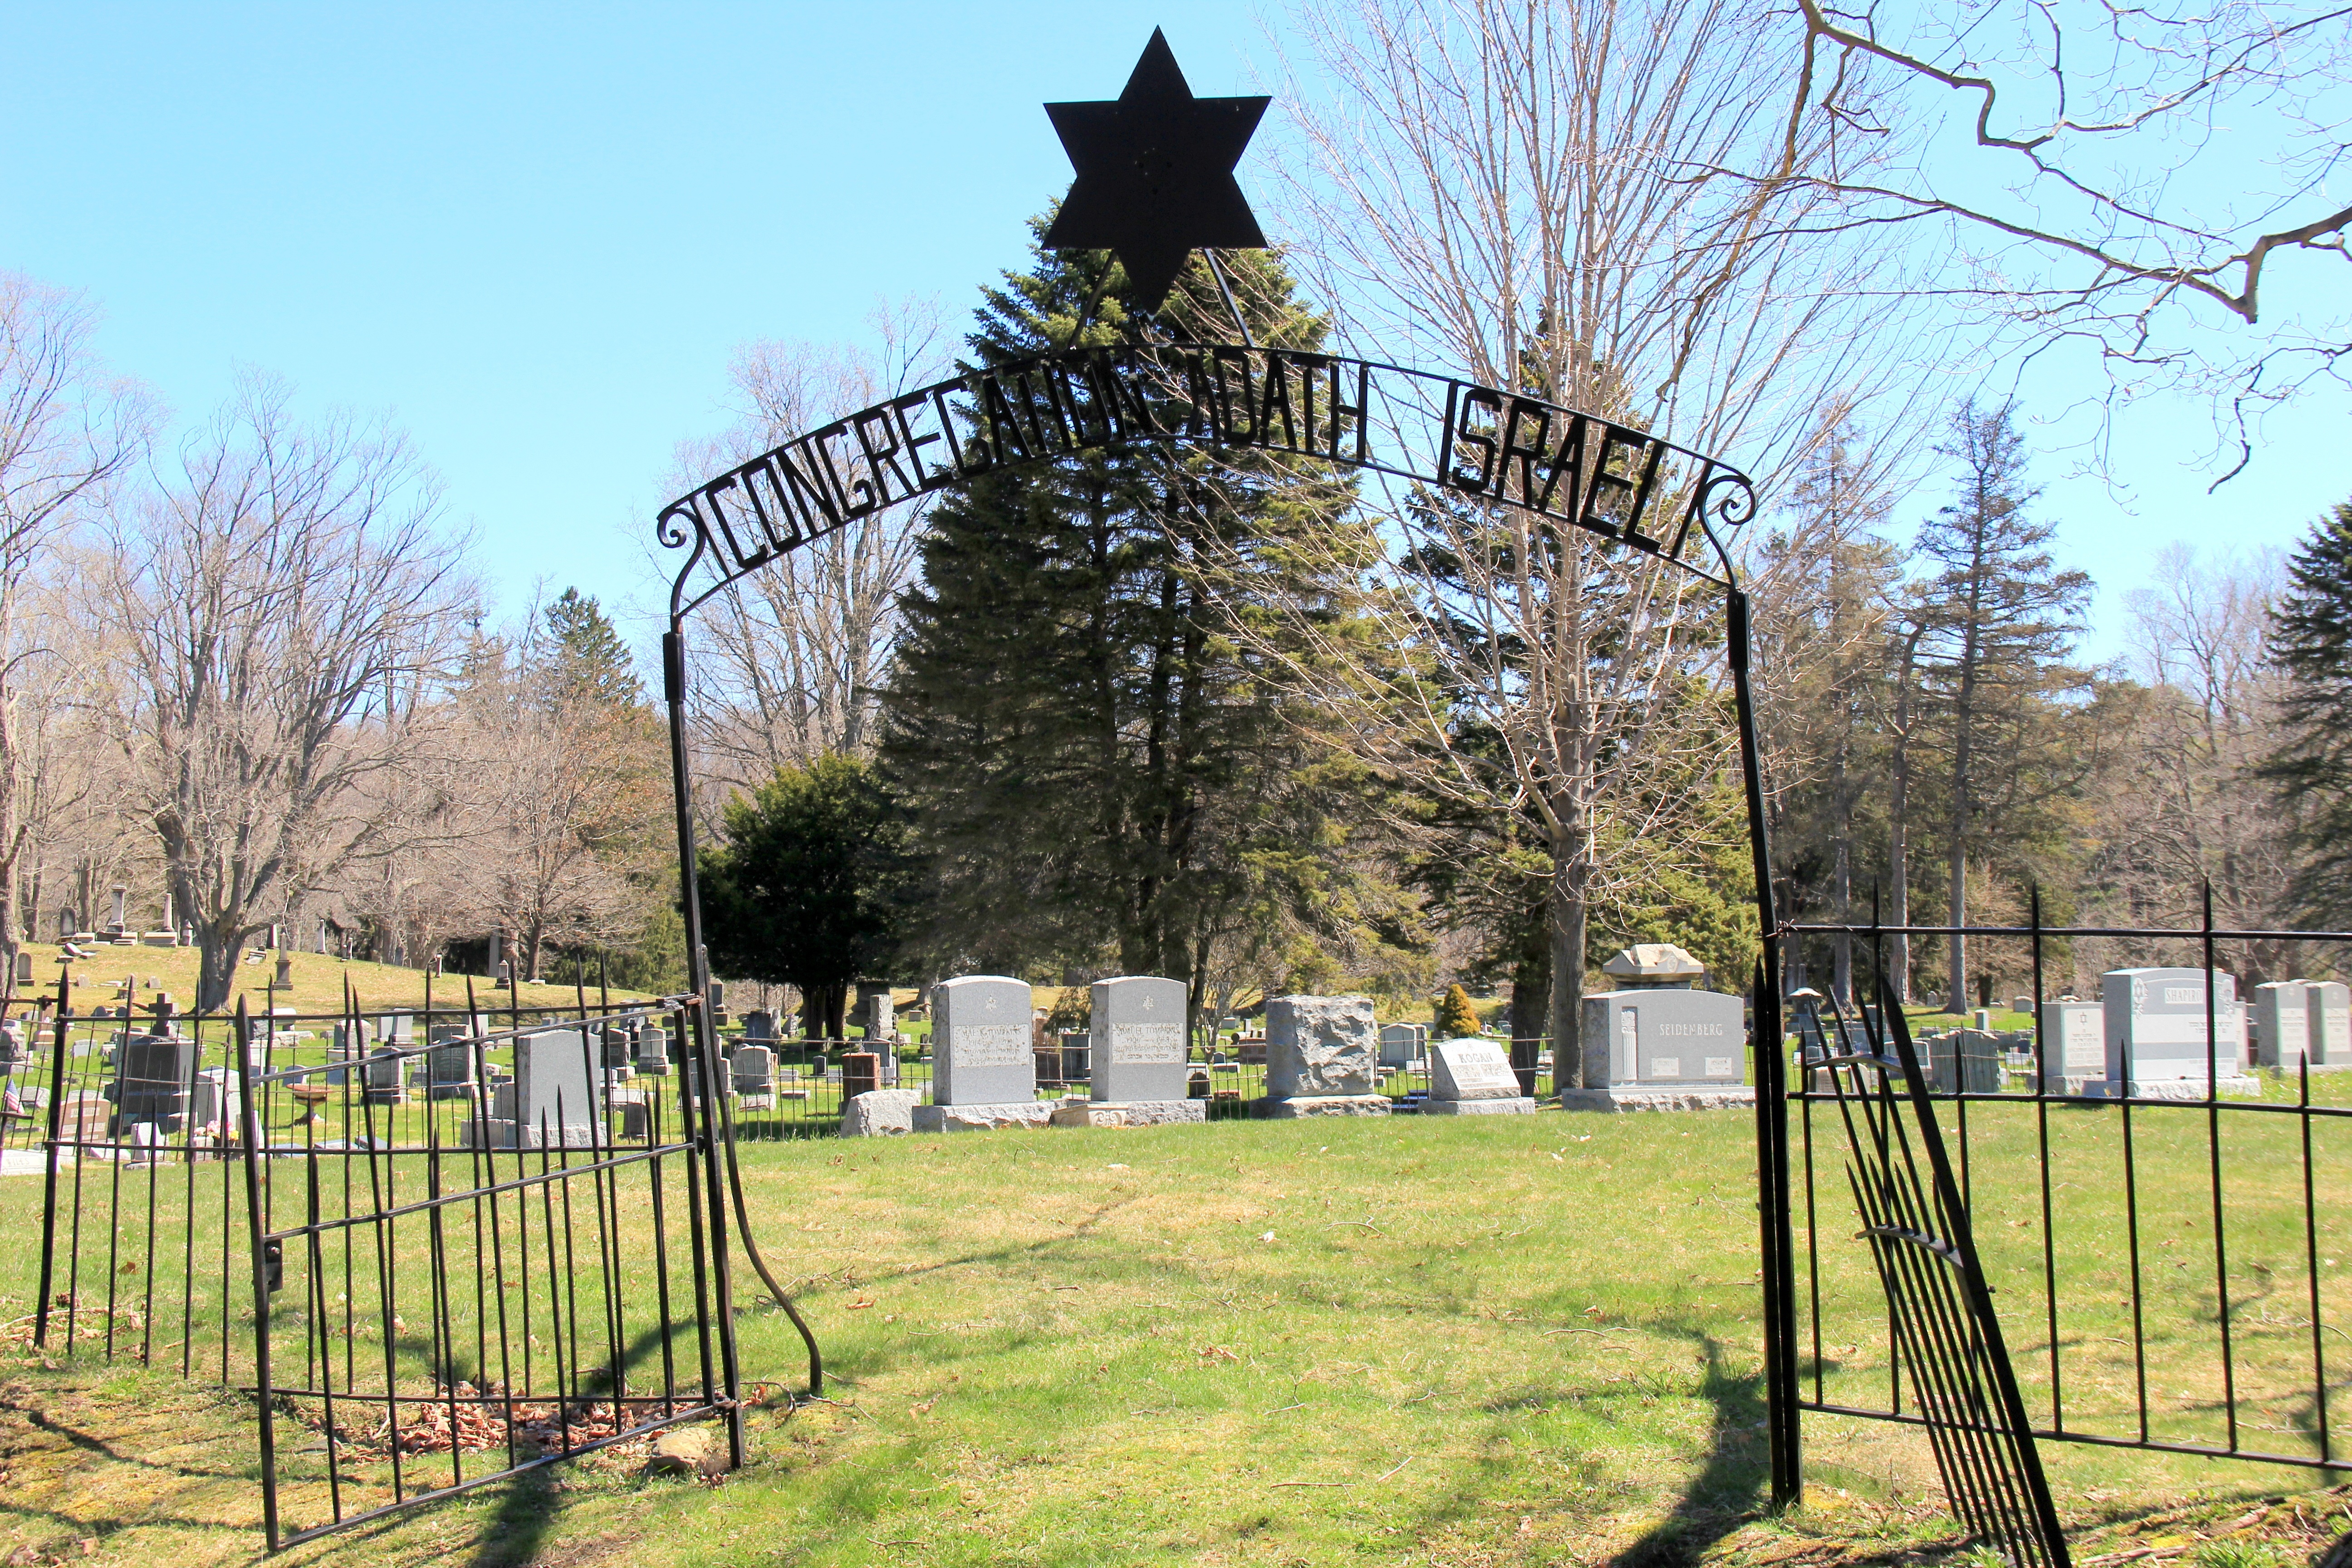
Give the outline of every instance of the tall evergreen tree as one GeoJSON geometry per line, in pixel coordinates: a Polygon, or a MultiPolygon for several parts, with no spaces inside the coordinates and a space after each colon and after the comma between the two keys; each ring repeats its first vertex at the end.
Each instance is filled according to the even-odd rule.
{"type": "MultiPolygon", "coordinates": [[[[1362,901],[1325,875],[1361,812],[1362,770],[1306,736],[1282,695],[1229,633],[1253,572],[1286,573],[1284,542],[1304,531],[1349,528],[1351,490],[1317,466],[1236,451],[1214,456],[1152,449],[1099,452],[974,478],[936,507],[887,692],[881,756],[933,868],[931,944],[940,962],[1015,970],[1108,964],[1188,980],[1197,1009],[1211,942],[1230,938],[1235,910],[1281,910],[1288,917],[1353,919],[1362,901]]],[[[970,348],[983,365],[1068,345],[1091,300],[1085,344],[1171,328],[1191,339],[1231,337],[1222,293],[1196,258],[1155,324],[1132,319],[1126,277],[1107,253],[1042,253],[986,294],[970,348]]],[[[1271,252],[1234,257],[1234,289],[1258,343],[1311,351],[1325,335],[1271,252]]],[[[1349,584],[1332,583],[1333,615],[1343,615],[1349,584]]]]}
{"type": "MultiPolygon", "coordinates": [[[[1943,828],[1950,926],[1967,924],[1969,862],[2023,840],[2030,814],[2062,796],[2080,771],[2066,766],[2049,721],[2089,689],[2088,674],[2066,665],[2093,588],[2086,573],[2057,570],[2047,546],[2056,528],[2028,514],[2040,491],[2026,479],[2027,453],[2012,401],[1984,408],[1971,400],[1955,413],[1943,453],[1959,465],[1958,496],[1919,531],[1918,551],[1941,569],[1917,587],[1918,613],[1927,629],[1917,647],[1918,663],[1941,729],[1946,790],[1943,828]]],[[[1963,1009],[1969,989],[1966,938],[1950,938],[1948,1008],[1963,1009]]]]}
{"type": "Polygon", "coordinates": [[[644,702],[644,692],[628,649],[594,597],[582,595],[576,587],[567,587],[542,613],[546,643],[541,658],[550,700],[560,706],[589,705],[606,708],[631,708],[644,702]]]}
{"type": "Polygon", "coordinates": [[[2300,917],[2326,927],[2352,914],[2352,500],[2347,500],[2318,520],[2288,564],[2289,590],[2271,614],[2271,655],[2287,679],[2280,716],[2280,737],[2259,771],[2293,816],[2293,840],[2303,855],[2291,894],[2300,917]]]}

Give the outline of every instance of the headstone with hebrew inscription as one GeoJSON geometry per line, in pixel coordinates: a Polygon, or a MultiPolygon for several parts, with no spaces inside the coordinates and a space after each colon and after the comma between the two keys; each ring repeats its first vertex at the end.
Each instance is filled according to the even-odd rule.
{"type": "Polygon", "coordinates": [[[1158,977],[1123,976],[1095,982],[1091,988],[1092,1010],[1088,1041],[1090,1097],[1097,1101],[1187,1101],[1187,990],[1181,981],[1158,977]]]}
{"type": "Polygon", "coordinates": [[[2245,1015],[2235,994],[2235,976],[2218,970],[2211,973],[2210,992],[2205,970],[2164,966],[2110,971],[2101,977],[2106,1060],[2105,1081],[2095,1091],[2111,1098],[2202,1099],[2210,1087],[2222,1093],[2259,1093],[2259,1082],[2244,1074],[2245,1015]]]}
{"type": "Polygon", "coordinates": [[[932,988],[933,1104],[917,1108],[916,1131],[964,1131],[1012,1126],[1045,1126],[1051,1108],[1036,1100],[1031,987],[1023,981],[999,976],[963,976],[940,983],[932,988]]]}

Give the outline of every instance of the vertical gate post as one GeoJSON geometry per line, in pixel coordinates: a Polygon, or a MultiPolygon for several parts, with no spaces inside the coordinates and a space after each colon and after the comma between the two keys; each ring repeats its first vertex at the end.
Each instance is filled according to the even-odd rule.
{"type": "Polygon", "coordinates": [[[266,1211],[261,1194],[262,1161],[266,1158],[247,1003],[240,995],[234,1026],[239,1088],[239,1116],[255,1310],[256,1386],[265,1524],[271,1552],[278,1550],[281,1532],[278,1507],[271,1358],[271,1296],[274,1287],[268,1262],[266,1211]]]}
{"type": "Polygon", "coordinates": [[[1733,680],[1762,948],[1752,1007],[1756,1097],[1759,1214],[1764,1320],[1764,1369],[1772,1503],[1777,1509],[1795,1503],[1801,1492],[1794,1250],[1790,1208],[1790,1153],[1780,995],[1781,955],[1749,666],[1751,650],[1748,599],[1735,586],[1727,591],[1727,656],[1733,680]]]}
{"type": "MultiPolygon", "coordinates": [[[[58,986],[57,1013],[53,1034],[53,1062],[47,1110],[47,1151],[42,1256],[34,1340],[35,1347],[47,1349],[47,1332],[54,1280],[58,1175],[60,1167],[64,1090],[68,1071],[68,1011],[70,991],[70,967],[61,967],[58,986]]],[[[68,1313],[67,1345],[71,1348],[76,1314],[70,1307],[68,1313]]]]}
{"type": "Polygon", "coordinates": [[[709,1007],[709,974],[700,921],[695,835],[686,731],[686,677],[683,620],[675,614],[662,641],[664,691],[668,721],[680,882],[680,898],[690,986],[695,1001],[689,1010],[695,1033],[694,1069],[684,1087],[693,1121],[688,1127],[703,1178],[702,1200],[707,1204],[713,1310],[719,1340],[720,1377],[729,1420],[730,1465],[740,1468],[746,1459],[745,1438],[725,1215],[728,1152],[720,1132],[720,1119],[707,1109],[724,1095],[715,1027],[709,1007]],[[698,1092],[706,1104],[694,1107],[698,1092]]]}

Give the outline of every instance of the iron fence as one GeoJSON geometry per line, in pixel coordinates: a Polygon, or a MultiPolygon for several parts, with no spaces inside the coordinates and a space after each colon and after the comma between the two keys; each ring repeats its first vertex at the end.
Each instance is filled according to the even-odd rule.
{"type": "MultiPolygon", "coordinates": [[[[1921,1037],[1921,1101],[1949,1150],[1958,1199],[1999,1303],[2032,1435],[2042,1440],[2267,1462],[2340,1473],[2352,1468],[2330,1417],[2343,1395],[2345,1321],[2352,1301],[2352,1078],[2294,1040],[2276,1041],[2273,1066],[2246,1062],[2237,983],[2341,963],[2352,933],[2230,930],[2200,928],[2049,927],[2020,926],[1794,925],[1793,940],[1845,937],[1877,964],[1897,937],[1974,943],[1974,964],[2031,984],[2033,1007],[2011,1027],[1921,1037]],[[2189,1049],[2165,1069],[2099,1008],[2100,1068],[2065,1053],[2087,1021],[2074,977],[2165,964],[2193,973],[2189,1049]]],[[[1793,1250],[1767,1265],[1784,1272],[1796,1306],[1789,1355],[1801,1410],[1924,1425],[1911,1348],[1877,1280],[1856,1265],[1844,1167],[1871,1155],[1835,1064],[1883,1051],[1890,1020],[1838,997],[1797,997],[1784,1049],[1787,1115],[1766,1118],[1792,1144],[1793,1250]]]]}
{"type": "Polygon", "coordinates": [[[725,1266],[732,1163],[701,1095],[692,998],[485,1012],[469,1007],[206,1016],[80,1015],[62,982],[54,996],[26,1006],[43,1024],[43,1050],[6,1030],[9,1120],[0,1157],[21,1173],[37,1160],[46,1200],[33,1338],[53,1353],[164,1365],[248,1393],[256,1402],[265,1524],[273,1549],[544,1465],[621,1450],[688,1419],[721,1418],[740,1462],[740,1388],[725,1266]]]}

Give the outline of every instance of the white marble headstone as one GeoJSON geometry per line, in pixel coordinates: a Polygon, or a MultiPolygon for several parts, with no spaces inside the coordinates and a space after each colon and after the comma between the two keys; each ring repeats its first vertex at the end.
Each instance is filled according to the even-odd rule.
{"type": "Polygon", "coordinates": [[[1187,1098],[1187,992],[1181,982],[1159,977],[1124,976],[1097,982],[1092,985],[1088,1055],[1091,1098],[1097,1100],[1118,1102],[1183,1100],[1187,1098]]]}
{"type": "MultiPolygon", "coordinates": [[[[2208,1070],[2208,1018],[2205,972],[2190,967],[2150,967],[2107,972],[2103,977],[2106,1079],[2111,1082],[2205,1081],[2208,1070]]],[[[2216,1071],[2224,1078],[2239,1074],[2243,1058],[2244,1015],[2235,996],[2233,975],[2217,971],[2213,973],[2211,1058],[2216,1071]]]]}
{"type": "Polygon", "coordinates": [[[1035,1093],[1032,991],[1026,983],[1001,976],[963,976],[940,983],[932,988],[934,1079],[934,1105],[982,1105],[1034,1101],[1035,1093]]]}

